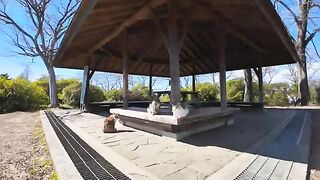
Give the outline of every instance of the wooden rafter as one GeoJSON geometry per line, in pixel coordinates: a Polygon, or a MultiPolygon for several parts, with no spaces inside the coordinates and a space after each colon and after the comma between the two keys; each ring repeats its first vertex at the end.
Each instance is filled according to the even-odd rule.
{"type": "Polygon", "coordinates": [[[160,6],[166,3],[168,1],[166,0],[152,0],[151,2],[143,6],[139,11],[135,13],[127,19],[117,27],[109,34],[103,38],[94,46],[90,49],[90,52],[92,52],[104,45],[117,36],[127,27],[133,24],[139,20],[147,16],[150,12],[150,8],[155,8],[160,6]]]}
{"type": "Polygon", "coordinates": [[[211,4],[208,4],[202,3],[196,0],[192,0],[196,3],[194,3],[198,9],[202,11],[206,11],[210,14],[215,21],[219,23],[226,28],[226,32],[227,31],[238,38],[246,43],[251,47],[257,50],[258,52],[265,53],[265,51],[262,47],[252,40],[246,35],[241,31],[241,29],[231,22],[226,20],[227,19],[223,17],[223,15],[215,11],[211,8],[211,4]]]}

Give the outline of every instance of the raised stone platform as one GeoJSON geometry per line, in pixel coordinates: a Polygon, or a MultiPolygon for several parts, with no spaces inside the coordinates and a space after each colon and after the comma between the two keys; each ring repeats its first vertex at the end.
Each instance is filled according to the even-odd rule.
{"type": "Polygon", "coordinates": [[[212,129],[226,125],[230,125],[233,124],[233,115],[239,111],[239,109],[233,108],[222,109],[215,107],[211,107],[199,108],[191,109],[189,114],[187,116],[178,118],[174,116],[165,110],[159,115],[152,115],[148,113],[146,108],[131,107],[125,110],[123,109],[111,109],[109,112],[119,114],[120,119],[124,125],[132,127],[155,134],[162,136],[170,137],[179,140],[194,134],[212,129]]]}

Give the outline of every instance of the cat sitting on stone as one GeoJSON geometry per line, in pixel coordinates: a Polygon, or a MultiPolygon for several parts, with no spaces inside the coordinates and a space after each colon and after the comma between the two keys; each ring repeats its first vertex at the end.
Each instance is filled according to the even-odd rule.
{"type": "Polygon", "coordinates": [[[155,97],[153,97],[153,101],[150,103],[148,109],[147,107],[147,112],[152,115],[155,115],[160,114],[160,107],[161,105],[159,99],[155,97]]]}
{"type": "Polygon", "coordinates": [[[106,133],[115,133],[116,131],[115,124],[118,119],[118,115],[116,114],[111,114],[109,117],[108,116],[104,122],[104,127],[103,132],[106,133]]]}

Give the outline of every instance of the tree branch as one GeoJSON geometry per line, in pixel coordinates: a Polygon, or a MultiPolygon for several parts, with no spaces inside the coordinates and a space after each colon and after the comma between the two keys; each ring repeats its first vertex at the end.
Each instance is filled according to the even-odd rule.
{"type": "MultiPolygon", "coordinates": [[[[291,8],[285,3],[281,0],[275,0],[275,2],[277,2],[281,4],[291,15],[294,19],[297,25],[298,25],[302,22],[299,20],[299,18],[291,8]]],[[[299,3],[301,3],[300,0],[299,3]]]]}

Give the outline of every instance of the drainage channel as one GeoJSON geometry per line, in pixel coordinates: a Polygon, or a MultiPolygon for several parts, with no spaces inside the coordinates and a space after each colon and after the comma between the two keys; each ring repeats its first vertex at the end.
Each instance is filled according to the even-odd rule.
{"type": "Polygon", "coordinates": [[[44,111],[50,123],[58,137],[78,171],[85,180],[93,179],[104,180],[128,180],[130,179],[117,169],[110,163],[85,142],[67,126],[51,111],[44,111]]]}

